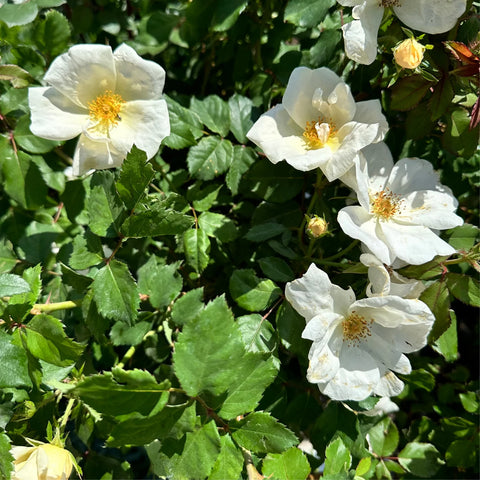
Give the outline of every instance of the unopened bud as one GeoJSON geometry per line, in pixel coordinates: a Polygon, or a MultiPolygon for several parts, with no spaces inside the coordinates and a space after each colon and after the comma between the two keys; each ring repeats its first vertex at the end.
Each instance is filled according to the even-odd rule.
{"type": "Polygon", "coordinates": [[[423,59],[425,47],[414,39],[410,38],[403,41],[393,49],[394,58],[397,64],[403,68],[414,69],[419,66],[423,59]]]}
{"type": "Polygon", "coordinates": [[[309,236],[313,238],[318,238],[324,235],[328,232],[328,222],[326,222],[324,218],[321,218],[315,215],[315,216],[309,219],[307,226],[306,231],[309,236]]]}

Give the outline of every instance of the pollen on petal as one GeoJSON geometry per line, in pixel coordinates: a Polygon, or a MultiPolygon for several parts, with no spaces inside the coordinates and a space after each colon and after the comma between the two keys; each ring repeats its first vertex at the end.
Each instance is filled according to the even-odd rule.
{"type": "Polygon", "coordinates": [[[371,198],[372,213],[378,218],[385,220],[387,220],[391,218],[400,211],[402,203],[400,196],[393,193],[387,189],[375,193],[371,198]]]}
{"type": "Polygon", "coordinates": [[[366,319],[362,316],[358,314],[354,311],[347,317],[343,320],[342,325],[343,335],[344,341],[351,345],[357,345],[371,335],[370,326],[374,321],[370,319],[366,319]]]}
{"type": "Polygon", "coordinates": [[[316,149],[321,148],[330,143],[334,138],[336,134],[336,127],[334,123],[327,121],[321,117],[316,121],[307,122],[303,135],[304,140],[308,149],[316,149]]]}

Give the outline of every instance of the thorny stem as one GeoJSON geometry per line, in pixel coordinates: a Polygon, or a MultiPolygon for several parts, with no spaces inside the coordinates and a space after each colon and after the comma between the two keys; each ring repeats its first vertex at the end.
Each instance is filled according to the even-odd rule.
{"type": "Polygon", "coordinates": [[[105,260],[105,263],[108,265],[114,257],[118,251],[120,249],[123,242],[124,236],[120,234],[118,242],[114,249],[109,258],[105,260]]]}
{"type": "Polygon", "coordinates": [[[230,431],[229,430],[229,427],[227,423],[220,417],[219,417],[213,409],[209,407],[201,397],[197,396],[193,397],[191,397],[192,399],[197,401],[206,411],[208,416],[212,417],[215,421],[216,423],[221,425],[226,432],[230,431]]]}

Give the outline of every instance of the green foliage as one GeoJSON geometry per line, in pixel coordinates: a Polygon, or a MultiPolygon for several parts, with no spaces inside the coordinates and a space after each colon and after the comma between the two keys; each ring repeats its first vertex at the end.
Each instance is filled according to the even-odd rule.
{"type": "Polygon", "coordinates": [[[399,478],[478,478],[479,439],[478,329],[480,237],[478,228],[480,171],[478,111],[478,2],[469,1],[460,22],[448,33],[419,38],[429,48],[417,70],[396,68],[391,49],[406,36],[403,23],[387,8],[378,34],[377,59],[370,65],[360,65],[346,58],[341,27],[351,20],[351,9],[333,0],[178,0],[145,1],[30,0],[22,3],[0,1],[0,282],[0,478],[11,478],[11,445],[26,445],[26,438],[45,442],[57,426],[87,478],[118,479],[136,478],[301,480],[320,476],[326,480],[399,478]],[[329,274],[332,283],[354,290],[358,298],[364,298],[368,282],[367,268],[358,261],[362,249],[338,227],[337,213],[353,198],[342,181],[327,182],[318,169],[300,172],[283,160],[274,165],[246,136],[258,116],[279,104],[294,67],[328,67],[345,80],[357,101],[379,100],[390,128],[385,140],[395,159],[417,157],[427,160],[460,203],[457,212],[466,223],[440,234],[458,253],[397,270],[402,276],[419,281],[425,286],[420,298],[436,316],[427,347],[409,357],[413,372],[400,376],[406,388],[393,400],[399,409],[385,416],[377,397],[341,403],[331,400],[306,379],[311,341],[301,338],[306,322],[284,297],[285,283],[297,279],[314,262],[329,274]],[[27,89],[45,85],[44,76],[51,63],[75,44],[126,45],[165,69],[165,94],[171,131],[152,158],[135,145],[118,168],[94,171],[73,179],[70,170],[77,140],[56,141],[33,135],[27,89]],[[304,231],[308,219],[315,214],[329,222],[329,234],[313,240],[304,231]],[[465,44],[462,57],[453,47],[457,41],[465,44]],[[312,449],[298,449],[300,439],[312,449]]]}

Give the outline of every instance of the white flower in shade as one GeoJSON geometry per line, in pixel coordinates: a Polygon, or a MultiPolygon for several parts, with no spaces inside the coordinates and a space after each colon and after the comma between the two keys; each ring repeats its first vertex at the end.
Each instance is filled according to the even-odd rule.
{"type": "Polygon", "coordinates": [[[39,442],[27,439],[32,445],[31,447],[21,446],[12,446],[10,452],[14,458],[14,470],[11,476],[11,480],[68,480],[74,467],[80,474],[80,471],[71,452],[53,444],[39,442]]]}
{"type": "Polygon", "coordinates": [[[404,277],[390,267],[385,265],[373,255],[369,253],[365,253],[360,256],[360,260],[364,265],[368,267],[368,277],[370,282],[367,287],[366,293],[368,297],[390,295],[395,295],[404,298],[418,298],[425,289],[425,285],[421,281],[404,277]]]}
{"type": "Polygon", "coordinates": [[[389,127],[382,112],[379,100],[355,102],[349,87],[333,72],[327,68],[309,69],[305,67],[297,67],[291,74],[281,103],[262,115],[247,133],[247,137],[262,149],[271,162],[275,164],[284,160],[298,170],[307,171],[319,167],[330,181],[338,178],[350,169],[360,150],[369,144],[381,141],[389,127]]]}
{"type": "Polygon", "coordinates": [[[425,33],[434,34],[444,33],[453,28],[459,18],[464,12],[466,8],[466,0],[337,0],[341,5],[353,7],[352,15],[354,20],[342,26],[346,56],[360,64],[370,64],[375,60],[377,52],[377,35],[382,20],[385,7],[392,7],[395,14],[404,24],[411,28],[425,33]]]}
{"type": "Polygon", "coordinates": [[[380,155],[381,149],[370,149],[368,159],[363,158],[356,164],[356,182],[349,182],[356,192],[359,205],[348,206],[339,211],[337,219],[344,232],[351,237],[360,240],[383,264],[392,265],[397,259],[413,265],[423,264],[438,255],[452,255],[456,250],[438,236],[438,230],[452,228],[463,224],[463,220],[455,212],[458,203],[449,188],[441,184],[430,162],[416,158],[401,159],[394,166],[391,157],[380,155]]]}
{"type": "Polygon", "coordinates": [[[331,283],[327,274],[312,264],[304,276],[286,284],[286,297],[298,313],[304,317],[307,323],[301,337],[314,341],[309,352],[309,366],[306,378],[311,382],[318,384],[320,391],[334,400],[362,400],[373,394],[389,397],[397,395],[403,390],[403,384],[394,373],[408,374],[412,370],[409,361],[405,354],[419,350],[426,345],[428,334],[434,322],[434,316],[426,305],[419,300],[405,299],[395,296],[381,296],[356,300],[352,289],[345,290],[331,283]]]}
{"type": "Polygon", "coordinates": [[[171,132],[166,101],[161,98],[165,79],[165,71],[155,62],[144,60],[129,46],[122,44],[113,52],[110,46],[83,44],[71,47],[67,53],[61,55],[54,60],[45,75],[46,87],[34,87],[29,89],[29,104],[31,111],[31,130],[36,136],[53,140],[68,140],[80,135],[73,158],[73,174],[80,175],[91,169],[102,169],[120,166],[134,144],[151,158],[156,154],[161,142],[171,132]]]}

